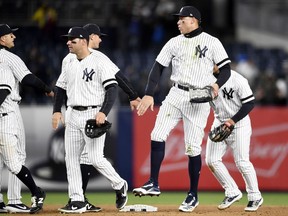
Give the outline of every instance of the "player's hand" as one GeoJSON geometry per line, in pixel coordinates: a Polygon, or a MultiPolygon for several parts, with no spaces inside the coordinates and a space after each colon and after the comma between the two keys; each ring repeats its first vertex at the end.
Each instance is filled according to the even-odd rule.
{"type": "Polygon", "coordinates": [[[64,119],[61,112],[55,112],[54,114],[53,112],[52,119],[52,127],[55,131],[57,129],[59,125],[59,121],[61,121],[64,126],[64,119]]]}
{"type": "Polygon", "coordinates": [[[137,108],[138,111],[137,112],[138,115],[140,116],[144,114],[147,110],[150,107],[153,112],[154,110],[154,98],[151,96],[145,95],[140,102],[137,108]]]}
{"type": "Polygon", "coordinates": [[[98,112],[95,117],[96,121],[96,123],[97,125],[104,124],[104,123],[106,119],[106,115],[102,112],[98,112]]]}
{"type": "Polygon", "coordinates": [[[136,110],[141,100],[141,98],[139,97],[134,100],[130,101],[130,105],[131,111],[132,111],[136,110]]]}
{"type": "Polygon", "coordinates": [[[213,83],[212,86],[214,90],[214,93],[215,97],[213,99],[217,97],[218,95],[219,87],[217,83],[213,83]]]}
{"type": "Polygon", "coordinates": [[[52,91],[48,93],[44,93],[47,95],[45,96],[54,97],[54,92],[52,91]]]}

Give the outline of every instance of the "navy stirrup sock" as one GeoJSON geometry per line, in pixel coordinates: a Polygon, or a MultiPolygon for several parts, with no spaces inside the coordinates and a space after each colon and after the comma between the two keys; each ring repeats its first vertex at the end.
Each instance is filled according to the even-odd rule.
{"type": "Polygon", "coordinates": [[[189,155],[189,162],[188,166],[190,181],[190,188],[189,193],[192,193],[197,199],[198,197],[198,186],[200,174],[201,166],[202,166],[201,155],[197,155],[199,156],[191,157],[189,155]]]}
{"type": "Polygon", "coordinates": [[[151,141],[151,156],[150,160],[151,164],[150,171],[151,169],[150,178],[154,183],[154,185],[158,186],[158,180],[160,169],[160,167],[165,155],[165,142],[163,141],[164,142],[151,141]]]}

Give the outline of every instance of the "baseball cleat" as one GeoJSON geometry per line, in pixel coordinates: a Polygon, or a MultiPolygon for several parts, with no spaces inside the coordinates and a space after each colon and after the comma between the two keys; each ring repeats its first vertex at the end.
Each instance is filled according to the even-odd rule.
{"type": "Polygon", "coordinates": [[[37,195],[33,196],[31,199],[32,205],[30,210],[30,214],[33,214],[39,212],[41,209],[42,211],[44,201],[46,197],[46,193],[39,187],[38,186],[39,191],[37,195]]]}
{"type": "Polygon", "coordinates": [[[159,186],[154,184],[153,181],[150,180],[147,182],[141,187],[133,189],[133,191],[132,191],[135,196],[139,196],[139,197],[147,195],[152,196],[159,196],[161,194],[159,186]]]}
{"type": "Polygon", "coordinates": [[[77,214],[86,212],[86,206],[85,202],[79,201],[71,201],[70,203],[69,201],[67,205],[63,207],[58,209],[59,212],[60,210],[60,213],[65,213],[63,214],[67,213],[71,214],[75,213],[77,214]]]}
{"type": "Polygon", "coordinates": [[[4,202],[0,202],[0,213],[7,213],[8,211],[7,210],[4,202]]]}
{"type": "Polygon", "coordinates": [[[126,181],[124,181],[124,184],[120,190],[115,190],[116,194],[116,207],[117,209],[121,209],[124,208],[128,200],[127,192],[128,190],[128,185],[126,181]]]}
{"type": "Polygon", "coordinates": [[[221,204],[218,207],[219,210],[223,210],[229,207],[235,202],[239,201],[242,197],[242,193],[241,193],[237,195],[232,197],[225,197],[221,204]]]}
{"type": "Polygon", "coordinates": [[[20,204],[9,204],[6,206],[6,210],[10,213],[28,213],[30,212],[30,208],[24,204],[22,203],[20,204]]]}
{"type": "Polygon", "coordinates": [[[247,207],[246,206],[244,210],[248,212],[252,212],[257,211],[259,207],[263,204],[264,199],[262,197],[261,199],[254,201],[249,201],[247,207]]]}
{"type": "Polygon", "coordinates": [[[199,204],[199,202],[197,198],[191,193],[190,192],[182,203],[179,208],[179,211],[184,212],[190,212],[194,211],[194,210],[199,204]]]}
{"type": "Polygon", "coordinates": [[[90,203],[87,198],[85,198],[86,212],[100,212],[102,209],[99,207],[97,207],[90,203]]]}

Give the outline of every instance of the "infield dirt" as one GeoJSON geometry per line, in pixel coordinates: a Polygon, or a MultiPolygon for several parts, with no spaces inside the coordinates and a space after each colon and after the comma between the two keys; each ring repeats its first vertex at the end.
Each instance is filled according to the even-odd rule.
{"type": "MultiPolygon", "coordinates": [[[[130,216],[145,215],[166,216],[185,215],[185,214],[209,216],[250,216],[288,216],[288,206],[263,206],[259,208],[257,212],[245,212],[244,209],[245,206],[237,205],[231,206],[230,208],[221,211],[217,209],[217,206],[207,205],[200,205],[191,213],[178,212],[178,205],[157,205],[159,211],[155,212],[119,212],[114,206],[108,205],[101,205],[102,210],[101,212],[89,213],[84,213],[81,215],[86,216],[130,216]]],[[[41,216],[48,215],[52,216],[57,215],[57,216],[61,215],[57,209],[64,206],[56,205],[45,205],[43,210],[36,215],[41,216]]]]}

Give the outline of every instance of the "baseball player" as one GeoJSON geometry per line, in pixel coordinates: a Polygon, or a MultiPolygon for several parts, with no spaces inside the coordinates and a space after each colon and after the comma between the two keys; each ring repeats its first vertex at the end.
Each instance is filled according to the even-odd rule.
{"type": "Polygon", "coordinates": [[[69,198],[72,200],[64,207],[59,209],[60,212],[69,213],[81,213],[86,211],[86,205],[82,187],[81,171],[80,166],[80,157],[85,145],[87,149],[88,161],[102,174],[111,182],[112,187],[116,193],[116,208],[121,209],[126,205],[128,198],[127,194],[128,186],[127,182],[119,176],[109,161],[104,156],[104,149],[105,135],[94,139],[89,138],[85,135],[84,128],[87,119],[95,118],[96,124],[103,124],[107,117],[117,96],[117,82],[114,74],[116,73],[114,65],[101,55],[99,55],[95,52],[92,53],[88,48],[89,34],[83,27],[72,27],[64,37],[68,38],[67,45],[70,53],[76,54],[76,58],[73,59],[63,67],[56,84],[57,89],[53,111],[52,121],[52,125],[55,130],[58,127],[59,121],[64,121],[61,112],[61,107],[63,103],[63,99],[67,94],[67,109],[65,115],[66,119],[65,128],[65,159],[67,170],[68,188],[69,198]]]}
{"type": "Polygon", "coordinates": [[[199,25],[201,21],[201,14],[194,6],[184,6],[176,16],[179,18],[177,25],[181,34],[169,40],[164,46],[157,57],[155,62],[150,72],[145,91],[145,95],[137,108],[138,115],[143,115],[149,107],[153,112],[154,101],[153,96],[155,88],[163,72],[164,68],[172,64],[172,73],[170,78],[174,83],[165,99],[160,107],[153,130],[151,134],[151,159],[150,178],[142,187],[133,189],[133,193],[140,196],[145,195],[161,195],[158,179],[161,164],[164,158],[165,150],[165,142],[169,134],[179,121],[183,119],[184,129],[185,153],[188,157],[188,169],[190,180],[190,188],[187,196],[178,209],[184,212],[191,212],[199,205],[198,196],[198,184],[201,167],[201,145],[204,134],[204,130],[210,110],[209,103],[205,103],[191,104],[189,94],[193,87],[203,87],[208,85],[212,85],[216,96],[218,93],[218,89],[226,82],[230,75],[230,61],[224,47],[218,39],[202,31],[202,29],[199,25]],[[216,82],[213,75],[213,71],[214,63],[218,65],[220,72],[216,82]]]}
{"type": "MultiPolygon", "coordinates": [[[[130,101],[130,106],[132,111],[137,108],[140,100],[137,93],[124,75],[121,73],[119,68],[113,63],[111,61],[108,57],[101,52],[96,50],[99,46],[102,41],[101,37],[105,36],[107,35],[101,32],[99,26],[95,24],[89,23],[82,27],[89,33],[89,43],[88,45],[89,49],[96,57],[99,56],[109,63],[115,72],[116,81],[117,81],[120,88],[127,94],[130,101]]],[[[85,146],[81,156],[80,161],[80,165],[82,177],[82,188],[84,193],[86,205],[86,212],[97,212],[101,211],[101,207],[97,207],[92,204],[88,202],[88,200],[85,195],[91,171],[94,167],[91,164],[88,159],[88,153],[85,146]]],[[[75,54],[69,52],[62,62],[62,70],[65,70],[66,65],[77,58],[75,54]]]]}
{"type": "Polygon", "coordinates": [[[37,187],[28,169],[24,165],[26,156],[25,149],[25,133],[21,115],[19,109],[19,104],[21,100],[19,93],[19,84],[35,87],[43,92],[48,96],[54,97],[53,91],[32,73],[28,69],[23,61],[16,55],[7,50],[14,47],[14,41],[16,37],[13,33],[18,29],[12,29],[6,24],[0,24],[0,60],[1,64],[0,103],[0,126],[0,150],[2,158],[11,173],[9,173],[8,194],[8,204],[5,208],[10,212],[14,213],[21,212],[27,212],[28,207],[20,202],[21,196],[20,192],[21,188],[20,182],[16,178],[18,177],[30,190],[32,194],[32,207],[29,211],[32,213],[36,213],[42,209],[45,197],[45,193],[41,188],[37,187]]]}
{"type": "MultiPolygon", "coordinates": [[[[242,198],[242,194],[236,183],[230,175],[222,160],[222,158],[228,147],[231,147],[236,165],[242,175],[246,185],[246,189],[248,196],[248,204],[244,211],[255,211],[263,204],[263,199],[259,190],[256,173],[253,164],[250,162],[249,157],[250,139],[252,132],[250,119],[248,114],[254,107],[255,98],[246,78],[232,70],[230,78],[220,89],[217,99],[210,103],[214,113],[214,120],[212,128],[216,127],[223,123],[228,126],[234,125],[234,129],[229,137],[222,142],[215,143],[208,138],[206,150],[206,162],[211,171],[224,189],[225,191],[225,197],[222,203],[218,207],[218,209],[223,210],[242,198]]],[[[215,65],[215,76],[217,77],[218,68],[215,65]]]]}

